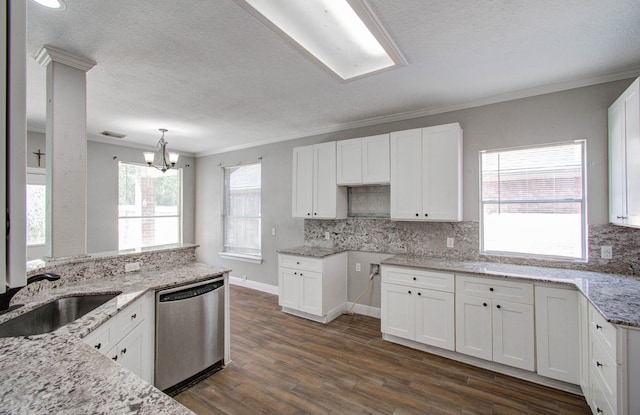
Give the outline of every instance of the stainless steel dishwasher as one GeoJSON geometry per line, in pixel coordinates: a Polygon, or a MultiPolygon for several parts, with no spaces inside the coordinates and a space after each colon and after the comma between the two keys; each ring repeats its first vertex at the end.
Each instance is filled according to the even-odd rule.
{"type": "Polygon", "coordinates": [[[224,277],[156,292],[156,342],[155,387],[170,394],[174,393],[208,375],[221,367],[224,357],[224,277]]]}

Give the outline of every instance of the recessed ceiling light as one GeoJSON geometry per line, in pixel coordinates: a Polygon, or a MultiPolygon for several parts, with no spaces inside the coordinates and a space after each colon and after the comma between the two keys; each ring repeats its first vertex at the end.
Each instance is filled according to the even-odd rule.
{"type": "Polygon", "coordinates": [[[320,0],[310,1],[288,0],[235,0],[242,6],[273,30],[319,61],[344,80],[348,80],[404,65],[406,62],[366,3],[360,0],[320,0]]]}
{"type": "Polygon", "coordinates": [[[60,10],[62,10],[66,9],[66,5],[63,0],[32,0],[34,1],[38,4],[48,8],[60,10]]]}

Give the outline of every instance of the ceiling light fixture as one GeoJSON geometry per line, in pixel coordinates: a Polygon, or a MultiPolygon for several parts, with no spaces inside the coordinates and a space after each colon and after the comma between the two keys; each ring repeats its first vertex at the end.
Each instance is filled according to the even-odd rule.
{"type": "Polygon", "coordinates": [[[51,9],[63,10],[66,9],[66,5],[63,0],[33,0],[38,4],[51,9]]]}
{"type": "Polygon", "coordinates": [[[158,130],[162,132],[162,136],[157,144],[157,148],[155,152],[143,152],[145,160],[149,167],[153,167],[164,172],[171,168],[174,168],[177,162],[179,157],[179,153],[169,153],[166,147],[168,143],[164,138],[164,134],[169,131],[162,128],[158,130]],[[161,161],[161,165],[153,165],[157,153],[160,157],[161,161]]]}
{"type": "Polygon", "coordinates": [[[311,1],[289,0],[236,0],[236,2],[277,33],[326,66],[343,80],[350,80],[400,66],[406,65],[406,61],[371,10],[363,0],[319,0],[311,1]]]}

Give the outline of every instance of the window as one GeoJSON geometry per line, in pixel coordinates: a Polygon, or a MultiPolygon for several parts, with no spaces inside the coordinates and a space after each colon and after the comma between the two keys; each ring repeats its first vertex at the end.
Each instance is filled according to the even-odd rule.
{"type": "Polygon", "coordinates": [[[28,168],[26,179],[26,194],[27,228],[27,260],[42,258],[45,254],[46,205],[46,180],[45,169],[35,168],[28,168]]]}
{"type": "Polygon", "coordinates": [[[224,203],[224,253],[246,258],[259,260],[261,256],[261,164],[256,164],[225,168],[224,203]]]}
{"type": "Polygon", "coordinates": [[[586,244],[585,159],[585,141],[574,142],[524,148],[481,152],[481,252],[489,254],[515,254],[528,256],[578,260],[586,260],[586,244]]]}
{"type": "Polygon", "coordinates": [[[154,168],[143,165],[130,164],[119,162],[119,249],[123,250],[182,242],[182,169],[170,169],[164,173],[154,168]]]}

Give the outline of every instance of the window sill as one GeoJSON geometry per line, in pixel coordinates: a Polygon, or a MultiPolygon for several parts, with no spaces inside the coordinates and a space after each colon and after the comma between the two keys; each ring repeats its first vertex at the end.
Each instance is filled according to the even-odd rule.
{"type": "Polygon", "coordinates": [[[262,257],[240,254],[225,252],[219,252],[218,254],[221,258],[251,263],[258,264],[262,264],[262,257]]]}

